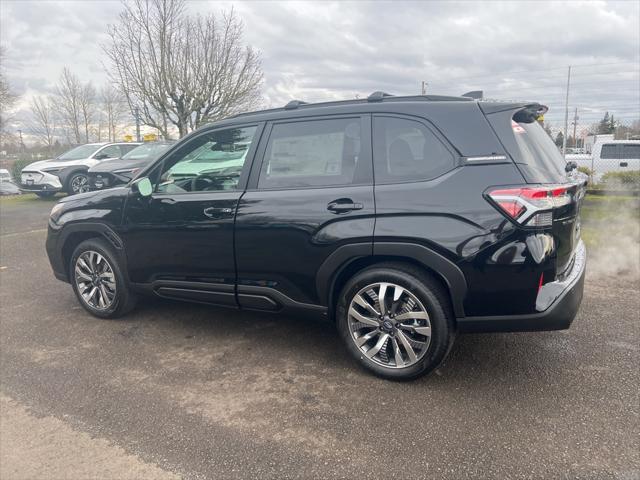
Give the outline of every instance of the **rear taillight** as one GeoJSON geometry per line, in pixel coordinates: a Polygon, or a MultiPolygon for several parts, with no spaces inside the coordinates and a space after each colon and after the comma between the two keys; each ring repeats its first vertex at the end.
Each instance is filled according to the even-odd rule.
{"type": "Polygon", "coordinates": [[[487,195],[499,209],[510,218],[523,225],[534,227],[547,227],[552,225],[553,209],[568,205],[572,200],[572,185],[546,185],[542,186],[515,188],[497,188],[489,191],[487,195]]]}

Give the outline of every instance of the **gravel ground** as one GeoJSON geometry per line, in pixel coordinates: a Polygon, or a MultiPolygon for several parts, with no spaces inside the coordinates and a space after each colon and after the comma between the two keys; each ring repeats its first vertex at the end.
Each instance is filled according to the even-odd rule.
{"type": "Polygon", "coordinates": [[[44,249],[46,219],[53,202],[26,198],[0,202],[0,479],[91,478],[414,478],[449,479],[482,478],[640,478],[639,403],[640,286],[635,275],[588,275],[583,306],[570,331],[459,336],[447,362],[431,376],[408,383],[385,382],[362,371],[349,359],[332,325],[305,318],[244,313],[152,299],[144,300],[133,314],[120,321],[95,320],[79,307],[69,286],[53,278],[44,249]]]}

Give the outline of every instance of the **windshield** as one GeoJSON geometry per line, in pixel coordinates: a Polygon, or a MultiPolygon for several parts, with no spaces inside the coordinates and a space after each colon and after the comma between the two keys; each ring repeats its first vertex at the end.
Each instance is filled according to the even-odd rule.
{"type": "Polygon", "coordinates": [[[134,160],[140,160],[155,156],[157,156],[162,152],[169,148],[172,144],[164,143],[150,143],[148,144],[144,144],[130,151],[122,157],[123,159],[134,160]]]}
{"type": "Polygon", "coordinates": [[[91,157],[102,145],[96,145],[88,144],[86,145],[78,146],[67,152],[59,156],[56,160],[61,161],[67,161],[85,159],[91,157]]]}
{"type": "Polygon", "coordinates": [[[517,123],[512,120],[512,126],[515,137],[521,153],[521,161],[533,168],[541,171],[563,176],[565,175],[565,162],[562,155],[550,137],[537,121],[530,123],[517,123]]]}

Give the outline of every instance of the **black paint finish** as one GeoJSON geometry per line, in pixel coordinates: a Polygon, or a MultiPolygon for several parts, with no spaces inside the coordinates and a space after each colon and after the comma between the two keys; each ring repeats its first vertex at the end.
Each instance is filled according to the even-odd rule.
{"type": "Polygon", "coordinates": [[[335,286],[354,264],[363,267],[379,261],[397,260],[419,265],[439,279],[450,295],[452,308],[462,330],[528,330],[568,327],[582,296],[582,281],[575,282],[545,313],[535,311],[540,285],[556,281],[570,267],[579,239],[579,200],[555,212],[553,228],[532,231],[520,227],[501,214],[484,196],[490,187],[527,185],[527,174],[513,157],[514,146],[498,137],[496,125],[523,106],[509,104],[502,107],[475,102],[386,99],[375,103],[360,101],[259,112],[232,118],[204,128],[182,140],[140,175],[150,175],[191,139],[218,127],[260,125],[236,190],[166,193],[143,197],[124,187],[68,197],[50,221],[47,249],[56,277],[68,281],[67,256],[74,243],[90,236],[104,236],[119,248],[130,280],[136,289],[171,298],[265,311],[300,310],[330,315],[335,302],[335,286]],[[350,185],[321,187],[260,189],[258,181],[272,126],[278,122],[346,117],[359,119],[361,127],[361,150],[357,160],[357,181],[350,185]],[[376,115],[390,115],[422,121],[445,145],[457,162],[450,170],[433,180],[375,184],[371,125],[376,115]],[[467,157],[499,155],[500,161],[473,163],[467,157]],[[547,241],[549,236],[554,248],[541,254],[536,245],[547,241]]]}

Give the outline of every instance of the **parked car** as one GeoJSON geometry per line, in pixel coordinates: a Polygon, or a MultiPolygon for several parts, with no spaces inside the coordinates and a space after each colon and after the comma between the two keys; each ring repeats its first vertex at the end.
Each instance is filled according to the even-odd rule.
{"type": "Polygon", "coordinates": [[[604,174],[610,172],[640,171],[640,140],[609,140],[602,142],[596,142],[593,146],[591,155],[587,154],[583,155],[567,155],[565,159],[576,162],[577,166],[588,167],[593,173],[593,181],[597,183],[601,180],[604,174]]]}
{"type": "Polygon", "coordinates": [[[4,169],[0,169],[0,181],[6,181],[13,182],[13,179],[9,170],[2,168],[4,169]]]}
{"type": "Polygon", "coordinates": [[[92,143],[76,147],[53,159],[38,161],[28,165],[22,170],[20,188],[27,192],[33,192],[42,197],[52,197],[57,192],[63,191],[71,195],[89,191],[89,187],[87,171],[91,167],[106,159],[119,158],[141,143],[92,143]]]}
{"type": "Polygon", "coordinates": [[[568,329],[582,301],[586,256],[578,219],[586,183],[568,179],[563,158],[536,119],[547,108],[535,103],[500,103],[441,96],[394,97],[377,91],[367,99],[316,104],[293,101],[284,108],[243,114],[198,129],[148,166],[127,186],[63,198],[51,211],[46,249],[56,278],[70,283],[81,305],[96,318],[117,318],[133,309],[138,293],[269,313],[288,311],[325,316],[334,322],[352,358],[374,373],[389,378],[412,378],[433,370],[443,361],[457,333],[568,329]],[[204,146],[213,152],[243,152],[231,167],[221,169],[217,153],[189,174],[194,153],[204,146]]]}
{"type": "Polygon", "coordinates": [[[89,186],[90,190],[97,190],[127,184],[143,168],[154,160],[171,146],[175,142],[163,141],[142,144],[131,150],[119,159],[110,160],[99,163],[88,170],[89,186]]]}

